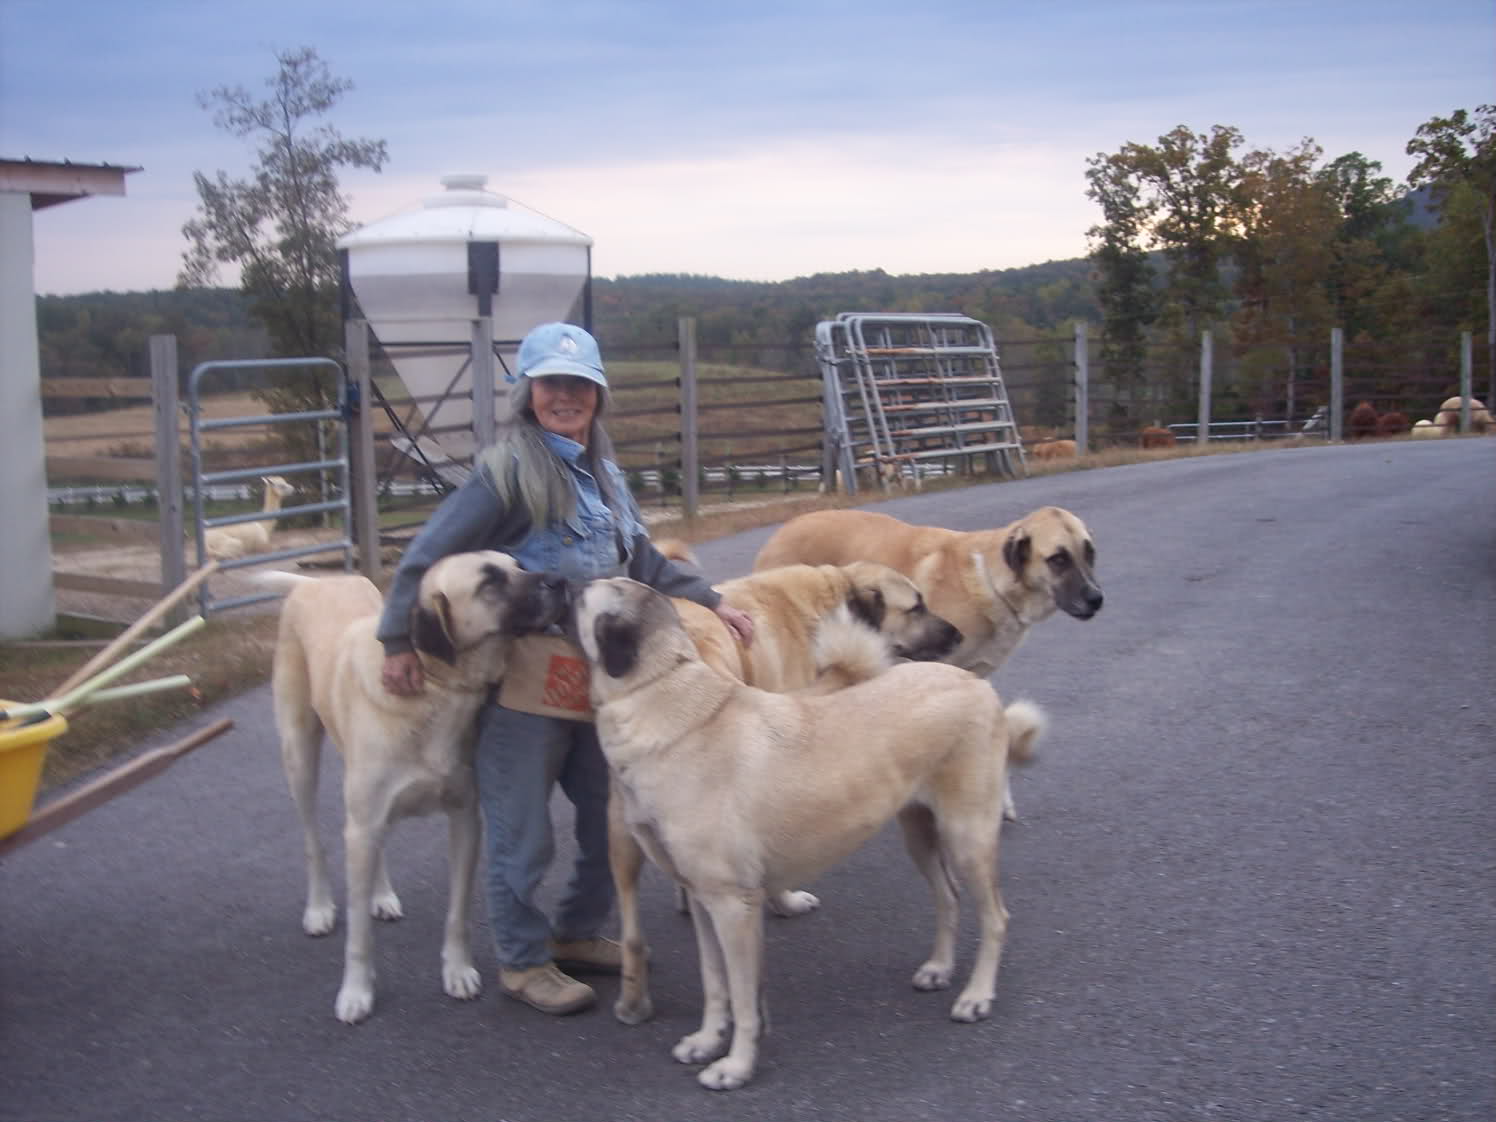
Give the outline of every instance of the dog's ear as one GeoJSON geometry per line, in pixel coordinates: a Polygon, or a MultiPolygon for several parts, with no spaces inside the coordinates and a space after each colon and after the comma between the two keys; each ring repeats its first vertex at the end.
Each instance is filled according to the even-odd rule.
{"type": "Polygon", "coordinates": [[[599,652],[599,659],[608,677],[620,678],[629,673],[637,664],[640,646],[640,626],[635,622],[628,621],[614,614],[601,614],[594,620],[594,636],[599,652]]]}
{"type": "Polygon", "coordinates": [[[854,618],[866,623],[873,631],[881,630],[886,614],[886,601],[880,588],[858,588],[854,586],[848,599],[848,607],[854,618]]]}
{"type": "Polygon", "coordinates": [[[1031,554],[1031,538],[1025,531],[1015,531],[1006,538],[1003,545],[1004,560],[1017,576],[1022,577],[1031,554]]]}
{"type": "Polygon", "coordinates": [[[451,627],[449,602],[445,594],[436,593],[433,599],[433,608],[428,608],[418,602],[412,610],[411,637],[416,649],[450,665],[456,662],[456,650],[451,627]]]}

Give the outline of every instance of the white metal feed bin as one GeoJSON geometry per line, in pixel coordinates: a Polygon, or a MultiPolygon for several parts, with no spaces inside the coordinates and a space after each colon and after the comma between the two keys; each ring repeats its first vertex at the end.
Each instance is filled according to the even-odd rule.
{"type": "Polygon", "coordinates": [[[513,372],[519,340],[537,323],[566,319],[589,277],[591,238],[572,227],[509,203],[503,196],[485,190],[486,176],[462,174],[442,177],[444,191],[426,198],[420,206],[362,226],[339,239],[338,247],[346,251],[348,280],[360,308],[412,397],[431,399],[418,405],[430,428],[455,430],[431,433],[449,456],[466,460],[474,450],[469,352],[476,321],[491,307],[492,335],[501,364],[494,379],[501,400],[505,390],[504,370],[513,372]]]}

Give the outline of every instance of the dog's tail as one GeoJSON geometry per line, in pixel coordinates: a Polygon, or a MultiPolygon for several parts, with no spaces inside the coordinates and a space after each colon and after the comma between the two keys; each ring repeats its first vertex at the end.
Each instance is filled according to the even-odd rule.
{"type": "Polygon", "coordinates": [[[825,694],[875,678],[895,664],[896,660],[885,637],[865,623],[854,618],[844,605],[820,624],[815,637],[813,651],[816,678],[813,684],[792,692],[810,694],[825,694]]]}
{"type": "Polygon", "coordinates": [[[299,584],[317,581],[318,578],[284,570],[271,569],[255,570],[251,575],[254,581],[266,588],[287,591],[299,584]]]}
{"type": "Polygon", "coordinates": [[[1010,763],[1027,764],[1033,762],[1035,746],[1047,728],[1048,717],[1038,705],[1026,700],[1018,700],[1006,706],[1004,712],[1008,730],[1008,759],[1010,763]]]}

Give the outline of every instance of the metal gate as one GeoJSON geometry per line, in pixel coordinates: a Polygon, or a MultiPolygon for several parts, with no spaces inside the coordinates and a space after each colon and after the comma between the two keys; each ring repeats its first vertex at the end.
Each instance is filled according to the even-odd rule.
{"type": "MultiPolygon", "coordinates": [[[[264,512],[208,517],[205,506],[214,485],[237,483],[274,475],[285,477],[292,484],[312,476],[320,500],[281,507],[276,517],[325,512],[341,512],[341,539],[304,546],[269,550],[220,561],[220,571],[342,550],[344,571],[352,571],[354,558],[351,476],[349,454],[349,382],[342,366],[331,358],[313,357],[258,360],[202,362],[190,373],[187,406],[190,430],[191,470],[190,484],[194,505],[194,530],[198,567],[207,562],[206,534],[213,528],[266,520],[264,512]],[[338,405],[333,409],[209,419],[202,416],[201,396],[204,380],[230,372],[288,370],[330,370],[337,375],[338,405]],[[202,438],[205,433],[252,426],[268,428],[307,423],[317,424],[319,459],[213,472],[204,471],[202,438]]],[[[280,597],[276,590],[213,600],[207,580],[199,586],[199,602],[202,615],[280,597]]]]}
{"type": "Polygon", "coordinates": [[[856,494],[858,467],[873,467],[884,489],[905,476],[917,482],[926,465],[955,458],[983,457],[989,469],[1016,476],[1027,469],[991,330],[983,322],[961,315],[880,314],[840,313],[836,319],[817,324],[816,348],[822,376],[829,465],[841,472],[843,489],[856,494]]]}

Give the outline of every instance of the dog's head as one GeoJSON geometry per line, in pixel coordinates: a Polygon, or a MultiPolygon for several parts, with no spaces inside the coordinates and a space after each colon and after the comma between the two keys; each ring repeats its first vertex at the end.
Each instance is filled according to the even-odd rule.
{"type": "Polygon", "coordinates": [[[1096,553],[1092,538],[1084,523],[1072,513],[1059,507],[1044,507],[1032,512],[1012,525],[1002,544],[1002,560],[1025,590],[1044,595],[1050,611],[1057,608],[1078,619],[1089,619],[1102,608],[1103,595],[1094,575],[1096,553]]]}
{"type": "Polygon", "coordinates": [[[670,598],[640,583],[624,577],[589,581],[575,596],[566,629],[568,637],[578,646],[598,673],[593,674],[594,699],[605,700],[611,694],[625,692],[674,668],[679,662],[698,658],[696,650],[670,598]]]}
{"type": "Polygon", "coordinates": [[[853,616],[884,636],[898,657],[920,660],[938,660],[950,654],[960,645],[963,635],[953,624],[930,611],[917,585],[898,571],[879,563],[860,561],[844,566],[850,582],[847,605],[853,616]]]}
{"type": "Polygon", "coordinates": [[[550,574],[526,572],[511,556],[494,550],[453,554],[435,563],[424,575],[412,614],[411,638],[418,651],[453,665],[463,653],[494,637],[510,637],[541,630],[564,619],[568,601],[563,580],[550,574]]]}

